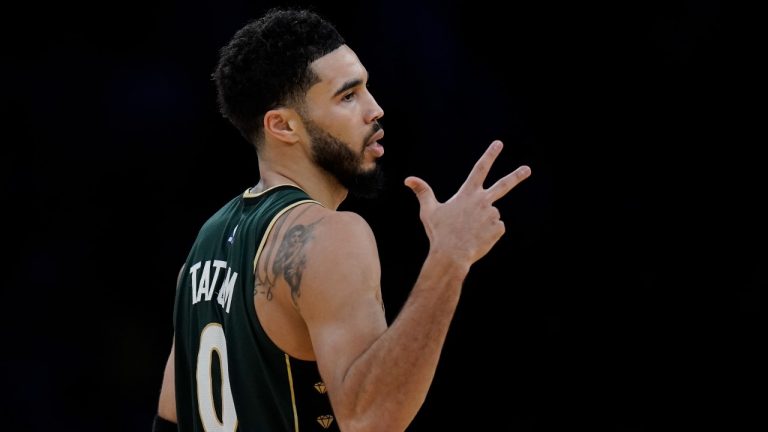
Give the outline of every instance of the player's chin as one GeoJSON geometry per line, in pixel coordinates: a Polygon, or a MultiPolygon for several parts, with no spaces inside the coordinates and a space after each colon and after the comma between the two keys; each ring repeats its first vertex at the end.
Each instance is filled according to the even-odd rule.
{"type": "Polygon", "coordinates": [[[365,157],[362,162],[358,171],[362,174],[366,174],[370,175],[375,171],[379,169],[379,162],[378,157],[365,157]]]}

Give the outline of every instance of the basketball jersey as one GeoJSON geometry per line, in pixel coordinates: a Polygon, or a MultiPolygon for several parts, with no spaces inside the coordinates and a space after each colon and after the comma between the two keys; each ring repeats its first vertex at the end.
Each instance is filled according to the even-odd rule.
{"type": "Polygon", "coordinates": [[[280,216],[296,206],[313,201],[301,190],[291,185],[281,185],[257,194],[246,193],[232,200],[211,217],[202,227],[185,263],[177,290],[174,311],[175,343],[175,374],[177,417],[180,431],[233,432],[314,431],[339,430],[315,362],[301,360],[288,356],[269,339],[259,321],[254,308],[255,265],[273,226],[280,216]]]}

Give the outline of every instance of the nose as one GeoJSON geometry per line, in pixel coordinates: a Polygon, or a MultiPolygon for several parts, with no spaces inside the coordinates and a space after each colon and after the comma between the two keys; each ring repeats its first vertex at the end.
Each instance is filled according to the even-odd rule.
{"type": "Polygon", "coordinates": [[[383,117],[385,111],[379,105],[376,101],[373,96],[369,93],[371,102],[371,105],[368,112],[366,120],[368,123],[372,123],[383,117]]]}

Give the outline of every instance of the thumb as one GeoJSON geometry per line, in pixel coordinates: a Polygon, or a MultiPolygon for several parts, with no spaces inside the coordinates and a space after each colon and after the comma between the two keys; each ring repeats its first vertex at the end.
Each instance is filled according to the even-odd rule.
{"type": "Polygon", "coordinates": [[[413,191],[418,199],[422,210],[430,211],[436,207],[438,203],[430,186],[423,180],[414,176],[409,176],[404,181],[405,185],[413,191]]]}

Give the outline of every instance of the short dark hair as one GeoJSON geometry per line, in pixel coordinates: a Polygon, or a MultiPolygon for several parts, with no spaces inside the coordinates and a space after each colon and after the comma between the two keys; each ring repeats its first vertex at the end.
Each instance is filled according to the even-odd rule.
{"type": "Polygon", "coordinates": [[[213,75],[218,93],[218,101],[221,112],[240,132],[248,141],[258,145],[262,131],[264,114],[271,109],[303,103],[305,94],[319,79],[309,67],[312,62],[346,43],[332,24],[315,12],[308,10],[272,8],[260,18],[250,22],[235,33],[233,37],[220,51],[219,61],[213,75]]]}

